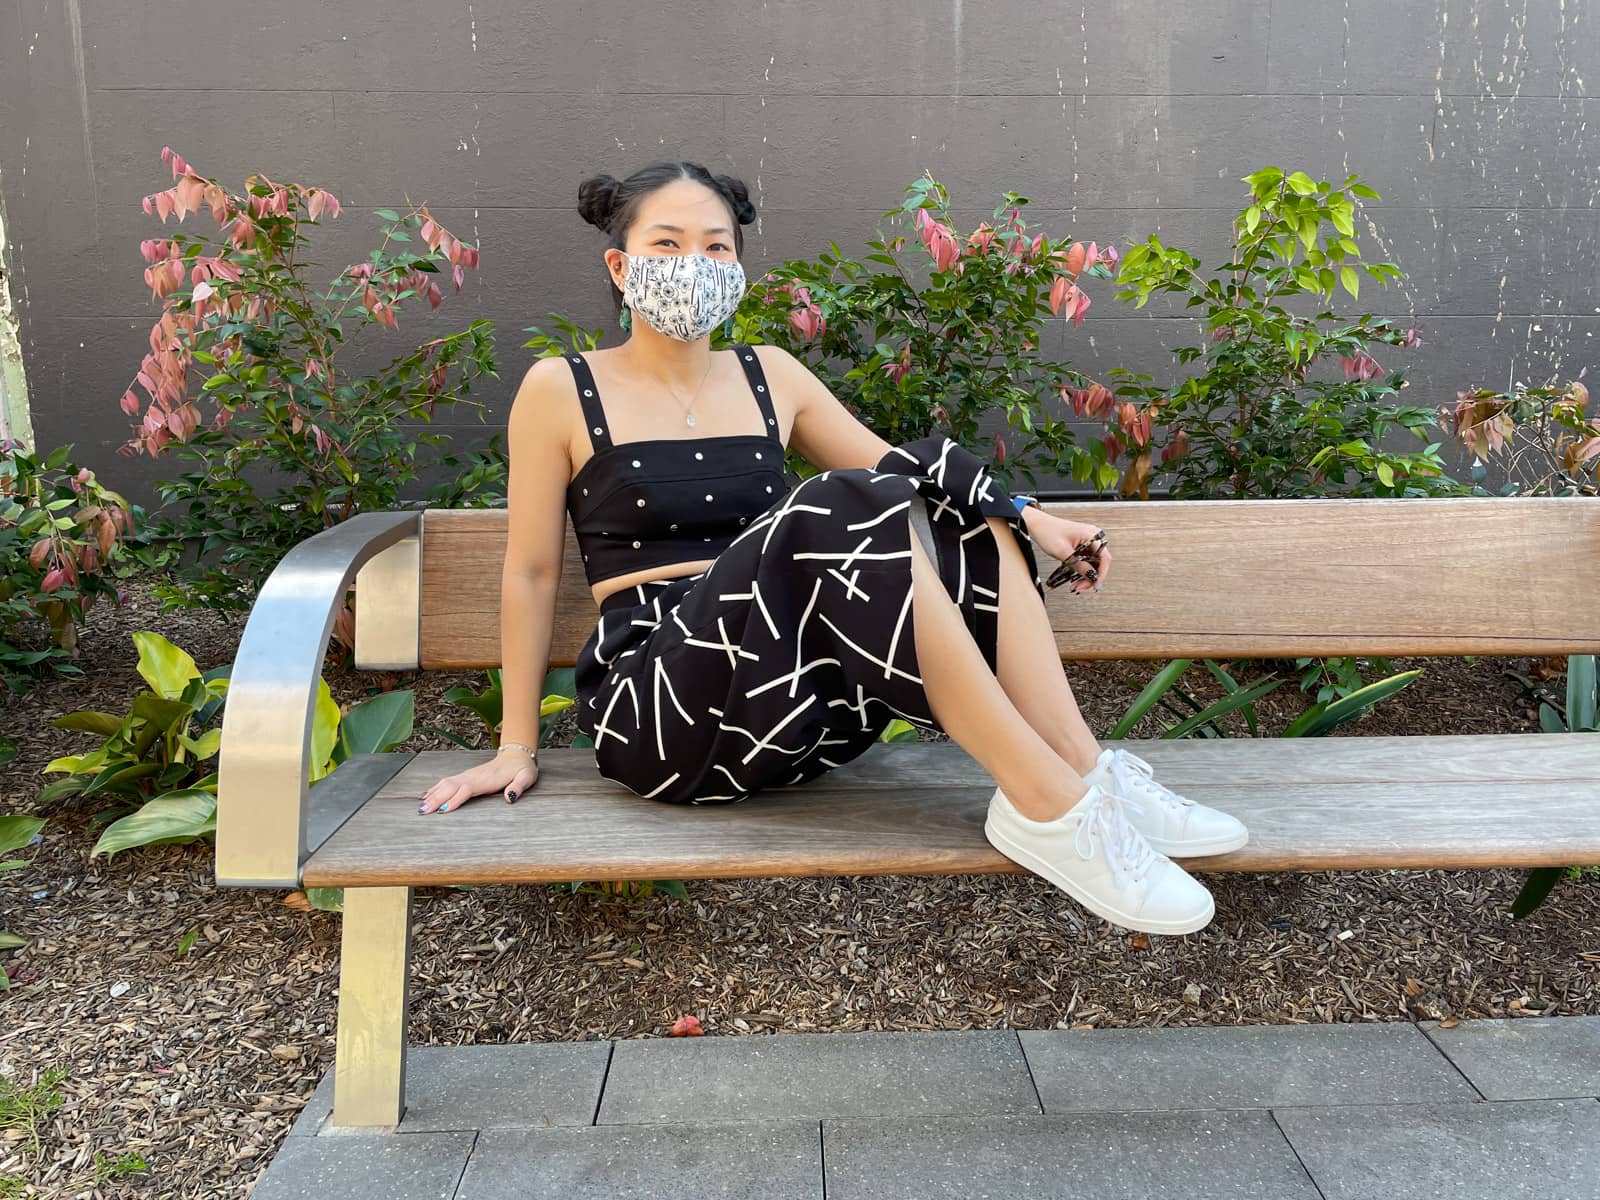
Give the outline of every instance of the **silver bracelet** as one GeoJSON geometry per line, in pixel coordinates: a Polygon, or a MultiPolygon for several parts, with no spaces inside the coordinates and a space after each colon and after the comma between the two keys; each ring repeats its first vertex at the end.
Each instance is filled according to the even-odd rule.
{"type": "Polygon", "coordinates": [[[537,757],[536,751],[534,748],[518,742],[503,742],[499,748],[500,750],[511,749],[519,750],[523,752],[531,759],[536,761],[537,757]]]}

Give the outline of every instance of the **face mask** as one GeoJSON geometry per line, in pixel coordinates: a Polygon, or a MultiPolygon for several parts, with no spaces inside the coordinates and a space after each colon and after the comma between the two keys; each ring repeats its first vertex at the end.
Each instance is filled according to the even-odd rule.
{"type": "Polygon", "coordinates": [[[705,336],[735,312],[747,288],[744,272],[740,263],[695,253],[684,255],[629,255],[622,298],[629,308],[657,331],[683,341],[693,341],[705,336]]]}

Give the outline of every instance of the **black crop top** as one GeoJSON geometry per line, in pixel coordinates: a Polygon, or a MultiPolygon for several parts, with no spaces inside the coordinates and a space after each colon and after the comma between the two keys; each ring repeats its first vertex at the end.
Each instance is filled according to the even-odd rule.
{"type": "Polygon", "coordinates": [[[748,345],[733,345],[770,434],[613,442],[591,370],[581,353],[565,356],[573,370],[593,452],[567,487],[567,506],[590,586],[604,579],[662,565],[716,558],[748,523],[787,494],[781,433],[757,354],[748,345]]]}

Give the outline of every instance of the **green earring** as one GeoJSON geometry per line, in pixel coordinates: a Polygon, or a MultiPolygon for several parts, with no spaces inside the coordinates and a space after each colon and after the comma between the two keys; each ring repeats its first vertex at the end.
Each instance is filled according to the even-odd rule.
{"type": "Polygon", "coordinates": [[[625,333],[629,332],[631,328],[631,308],[624,304],[619,316],[619,323],[621,330],[625,333]]]}
{"type": "Polygon", "coordinates": [[[730,341],[734,341],[735,333],[734,319],[731,314],[725,321],[722,326],[722,330],[725,340],[730,341]]]}

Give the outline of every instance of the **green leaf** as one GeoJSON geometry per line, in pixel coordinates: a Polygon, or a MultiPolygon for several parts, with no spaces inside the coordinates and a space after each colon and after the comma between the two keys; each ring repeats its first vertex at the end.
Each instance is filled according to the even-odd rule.
{"type": "Polygon", "coordinates": [[[1386,462],[1381,462],[1377,465],[1376,472],[1381,482],[1387,487],[1392,487],[1394,483],[1394,475],[1392,465],[1386,462]]]}
{"type": "Polygon", "coordinates": [[[1289,175],[1286,181],[1288,188],[1298,195],[1304,196],[1314,195],[1317,189],[1316,183],[1304,173],[1298,171],[1289,175]]]}
{"type": "Polygon", "coordinates": [[[1259,225],[1262,215],[1262,211],[1259,205],[1251,205],[1245,212],[1245,225],[1247,233],[1253,234],[1259,225]]]}
{"type": "Polygon", "coordinates": [[[343,906],[344,889],[340,887],[304,888],[308,899],[314,909],[321,911],[342,912],[343,906]]]}
{"type": "Polygon", "coordinates": [[[91,858],[102,853],[109,855],[130,848],[171,840],[192,840],[215,831],[216,796],[209,792],[192,789],[171,792],[148,801],[137,811],[108,826],[91,852],[91,858]]]}
{"type": "Polygon", "coordinates": [[[338,741],[340,718],[339,706],[333,699],[326,681],[319,678],[317,699],[313,716],[309,782],[315,782],[329,773],[334,765],[331,760],[338,741]]]}
{"type": "Polygon", "coordinates": [[[380,694],[354,707],[343,716],[339,729],[339,762],[356,755],[384,753],[412,735],[414,720],[414,696],[410,690],[398,690],[380,694]]]}
{"type": "Polygon", "coordinates": [[[377,209],[374,214],[385,221],[398,221],[400,218],[398,213],[391,209],[377,209]]]}
{"type": "Polygon", "coordinates": [[[57,728],[73,731],[91,733],[104,737],[109,737],[117,733],[122,725],[122,719],[112,714],[98,711],[81,711],[61,716],[52,721],[51,725],[57,728]]]}
{"type": "Polygon", "coordinates": [[[148,631],[139,631],[132,635],[139,652],[138,672],[158,695],[171,701],[180,697],[190,680],[200,677],[200,671],[190,656],[158,634],[148,631]]]}
{"type": "Polygon", "coordinates": [[[45,823],[44,819],[21,814],[0,815],[0,853],[8,853],[27,846],[45,823]]]}
{"type": "Polygon", "coordinates": [[[199,929],[190,929],[180,940],[176,953],[176,957],[181,957],[190,951],[197,941],[199,936],[199,929]]]}
{"type": "Polygon", "coordinates": [[[1345,266],[1340,268],[1340,280],[1346,290],[1352,298],[1358,298],[1359,292],[1359,273],[1351,267],[1345,266]]]}

